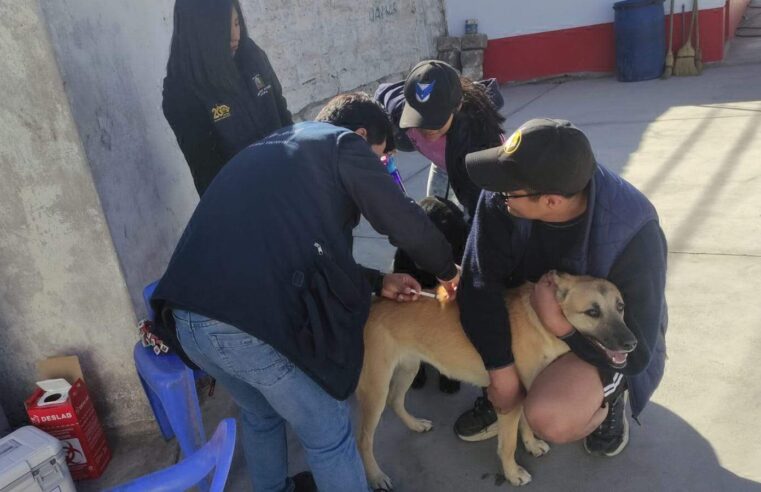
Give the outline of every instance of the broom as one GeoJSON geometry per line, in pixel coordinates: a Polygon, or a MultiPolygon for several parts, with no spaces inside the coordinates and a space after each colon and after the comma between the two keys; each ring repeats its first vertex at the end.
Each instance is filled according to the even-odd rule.
{"type": "Polygon", "coordinates": [[[695,4],[694,8],[697,16],[696,21],[696,48],[695,63],[696,69],[698,74],[701,74],[703,70],[703,66],[702,51],[700,45],[700,34],[699,13],[698,0],[694,0],[695,4]]]}
{"type": "MultiPolygon", "coordinates": [[[[695,23],[695,17],[693,13],[691,20],[689,33],[686,38],[686,40],[677,53],[673,72],[675,76],[682,76],[697,75],[697,70],[695,66],[695,51],[691,42],[693,30],[695,23]]],[[[683,11],[682,18],[684,23],[684,6],[682,6],[683,11]]]]}
{"type": "Polygon", "coordinates": [[[665,65],[664,70],[662,76],[663,79],[667,79],[672,75],[674,63],[673,44],[673,27],[674,21],[673,17],[674,13],[674,0],[671,0],[670,11],[669,43],[665,61],[665,65]]]}

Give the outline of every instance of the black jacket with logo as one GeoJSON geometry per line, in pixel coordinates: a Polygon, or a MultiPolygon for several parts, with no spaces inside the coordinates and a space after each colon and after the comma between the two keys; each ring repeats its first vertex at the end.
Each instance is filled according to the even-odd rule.
{"type": "Polygon", "coordinates": [[[243,148],[267,136],[278,129],[292,124],[292,118],[282,93],[282,88],[264,51],[249,38],[241,42],[235,56],[235,61],[244,83],[244,89],[237,94],[204,93],[193,87],[189,81],[169,76],[165,77],[163,91],[163,112],[175,135],[191,171],[197,191],[201,195],[223,166],[243,148]]]}

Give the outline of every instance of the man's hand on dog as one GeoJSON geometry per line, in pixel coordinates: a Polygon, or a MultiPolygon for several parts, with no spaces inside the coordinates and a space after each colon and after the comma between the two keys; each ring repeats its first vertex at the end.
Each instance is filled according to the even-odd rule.
{"type": "Polygon", "coordinates": [[[384,276],[383,281],[383,287],[381,293],[382,297],[402,302],[408,302],[417,301],[420,296],[421,286],[412,276],[402,273],[389,273],[384,276]]]}
{"type": "Polygon", "coordinates": [[[441,286],[446,290],[448,297],[447,301],[451,301],[455,300],[457,288],[461,278],[461,268],[459,265],[455,265],[456,267],[456,275],[452,279],[448,280],[444,280],[438,279],[441,286]]]}
{"type": "Polygon", "coordinates": [[[487,390],[487,396],[497,412],[502,413],[507,413],[510,411],[523,400],[524,394],[515,365],[511,364],[509,366],[489,371],[490,384],[487,390]]]}
{"type": "Polygon", "coordinates": [[[531,298],[531,303],[540,320],[546,329],[557,337],[563,337],[571,333],[574,329],[563,313],[556,296],[557,290],[557,286],[554,280],[555,272],[548,272],[542,276],[535,285],[531,298]]]}

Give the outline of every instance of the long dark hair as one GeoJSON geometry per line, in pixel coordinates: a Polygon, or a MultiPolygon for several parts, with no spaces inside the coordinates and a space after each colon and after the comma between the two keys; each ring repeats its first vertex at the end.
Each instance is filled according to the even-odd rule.
{"type": "Polygon", "coordinates": [[[176,0],[174,11],[174,25],[169,58],[167,65],[167,76],[191,83],[196,90],[204,92],[210,91],[237,92],[241,80],[235,62],[230,52],[231,17],[233,7],[238,12],[241,44],[247,39],[248,35],[240,5],[238,0],[176,0]]]}
{"type": "Polygon", "coordinates": [[[469,118],[471,125],[471,130],[479,133],[483,135],[498,135],[502,132],[501,125],[506,119],[498,111],[487,94],[486,90],[482,85],[475,83],[467,77],[461,76],[460,79],[463,94],[462,105],[459,111],[460,114],[469,118]]]}

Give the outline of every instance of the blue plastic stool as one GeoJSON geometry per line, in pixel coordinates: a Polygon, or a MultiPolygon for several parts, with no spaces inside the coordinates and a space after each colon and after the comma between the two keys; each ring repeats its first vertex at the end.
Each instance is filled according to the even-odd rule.
{"type": "MultiPolygon", "coordinates": [[[[183,456],[188,457],[201,447],[206,440],[195,382],[196,378],[205,374],[201,371],[194,371],[187,367],[176,354],[170,353],[157,356],[149,347],[143,347],[140,341],[134,347],[133,356],[138,375],[164,438],[168,440],[176,436],[183,456]]],[[[148,302],[156,286],[157,281],[145,287],[143,294],[149,315],[153,320],[154,314],[148,302]]]]}
{"type": "Polygon", "coordinates": [[[236,432],[235,420],[230,417],[221,421],[210,441],[197,451],[180,462],[166,469],[147,475],[125,484],[107,490],[107,492],[174,492],[188,489],[206,482],[205,478],[214,469],[214,473],[209,492],[223,492],[228,476],[235,448],[236,432]]]}
{"type": "Polygon", "coordinates": [[[185,365],[176,354],[155,355],[151,348],[142,346],[140,341],[135,346],[133,353],[137,372],[163,436],[167,440],[176,436],[184,457],[189,456],[204,444],[205,436],[193,371],[185,365]]]}

